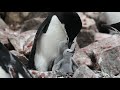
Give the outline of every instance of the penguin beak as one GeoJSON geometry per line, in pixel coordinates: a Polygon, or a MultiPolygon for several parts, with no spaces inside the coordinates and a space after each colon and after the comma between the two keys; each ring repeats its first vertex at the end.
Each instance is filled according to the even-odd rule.
{"type": "Polygon", "coordinates": [[[75,49],[70,53],[74,53],[73,54],[75,53],[75,49]]]}
{"type": "Polygon", "coordinates": [[[69,42],[68,45],[69,50],[71,48],[72,42],[69,42]]]}

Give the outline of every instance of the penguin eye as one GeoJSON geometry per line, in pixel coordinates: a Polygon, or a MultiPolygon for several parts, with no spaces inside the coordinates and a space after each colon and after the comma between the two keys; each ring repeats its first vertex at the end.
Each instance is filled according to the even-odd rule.
{"type": "Polygon", "coordinates": [[[67,39],[68,40],[69,40],[68,36],[67,39]]]}

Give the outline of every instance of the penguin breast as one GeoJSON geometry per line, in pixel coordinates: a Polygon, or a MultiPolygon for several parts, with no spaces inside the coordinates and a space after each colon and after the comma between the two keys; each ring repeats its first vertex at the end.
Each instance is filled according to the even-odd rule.
{"type": "Polygon", "coordinates": [[[65,41],[65,39],[67,43],[67,40],[68,36],[67,36],[65,28],[63,26],[59,20],[56,15],[54,15],[51,20],[49,25],[48,28],[47,32],[42,34],[41,38],[39,39],[37,43],[36,54],[38,56],[35,56],[35,61],[39,61],[38,62],[38,63],[36,62],[36,63],[38,66],[40,62],[41,63],[40,59],[41,57],[44,58],[44,62],[45,62],[49,63],[50,61],[60,55],[59,54],[58,48],[59,44],[61,41],[65,41]]]}
{"type": "Polygon", "coordinates": [[[59,53],[57,53],[58,51],[58,46],[59,42],[64,41],[62,40],[66,40],[67,43],[67,37],[69,36],[67,36],[65,28],[64,29],[61,23],[58,19],[57,16],[54,15],[52,18],[47,31],[44,35],[43,33],[41,37],[41,40],[38,41],[38,43],[39,45],[37,46],[41,48],[37,50],[41,50],[39,52],[43,54],[43,57],[45,54],[45,57],[50,56],[50,57],[47,58],[49,58],[52,56],[55,57],[53,56],[57,56],[55,55],[59,53]]]}

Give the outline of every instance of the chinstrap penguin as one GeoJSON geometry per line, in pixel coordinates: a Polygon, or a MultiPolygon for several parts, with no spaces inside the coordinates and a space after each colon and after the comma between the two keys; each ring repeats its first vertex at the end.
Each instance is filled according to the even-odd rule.
{"type": "Polygon", "coordinates": [[[70,48],[72,44],[74,39],[80,31],[80,30],[82,27],[82,23],[80,18],[78,14],[74,12],[51,12],[53,13],[49,13],[48,17],[45,20],[38,29],[38,30],[35,37],[33,46],[31,52],[28,64],[28,68],[31,69],[37,69],[39,71],[48,71],[49,64],[50,64],[52,60],[54,60],[60,55],[58,50],[59,42],[64,41],[68,42],[68,47],[70,48]]]}
{"type": "Polygon", "coordinates": [[[120,12],[102,12],[99,17],[98,19],[97,26],[99,30],[99,32],[103,33],[114,34],[118,33],[119,30],[120,32],[120,12]]]}
{"type": "Polygon", "coordinates": [[[16,56],[12,55],[2,43],[0,43],[0,78],[32,78],[32,76],[26,68],[19,60],[16,56]]]}

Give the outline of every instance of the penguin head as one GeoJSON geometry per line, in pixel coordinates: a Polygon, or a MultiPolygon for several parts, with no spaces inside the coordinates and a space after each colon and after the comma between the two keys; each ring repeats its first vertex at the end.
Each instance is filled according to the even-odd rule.
{"type": "Polygon", "coordinates": [[[64,26],[66,30],[67,34],[69,38],[68,48],[69,47],[70,48],[74,39],[78,34],[80,31],[82,27],[82,24],[81,19],[77,13],[75,12],[53,12],[53,15],[56,15],[60,21],[64,26]]]}
{"type": "Polygon", "coordinates": [[[119,32],[120,30],[120,12],[104,12],[100,14],[97,26],[100,32],[105,33],[110,33],[109,27],[106,27],[105,25],[105,27],[101,24],[105,24],[114,28],[118,30],[119,32]]]}
{"type": "Polygon", "coordinates": [[[72,57],[74,53],[74,50],[69,49],[65,49],[67,50],[64,50],[63,55],[65,57],[72,57]]]}

